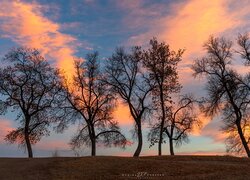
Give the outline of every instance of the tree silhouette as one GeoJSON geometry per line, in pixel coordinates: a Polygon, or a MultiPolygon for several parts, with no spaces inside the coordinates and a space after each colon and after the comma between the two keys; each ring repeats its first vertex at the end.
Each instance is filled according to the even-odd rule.
{"type": "Polygon", "coordinates": [[[5,139],[11,143],[18,142],[19,144],[27,147],[29,157],[33,157],[31,144],[35,144],[40,140],[42,136],[49,135],[48,127],[60,118],[56,114],[60,111],[57,106],[59,99],[58,93],[61,91],[58,75],[58,70],[52,68],[49,64],[40,54],[37,50],[24,47],[13,49],[4,56],[3,62],[4,66],[0,68],[0,94],[4,96],[0,103],[2,108],[6,110],[11,109],[17,113],[17,117],[16,119],[21,124],[18,128],[8,133],[5,139]]]}
{"type": "Polygon", "coordinates": [[[131,53],[126,53],[123,48],[118,48],[112,56],[108,60],[106,67],[106,72],[107,76],[105,81],[108,85],[112,87],[111,91],[118,95],[129,108],[132,117],[134,121],[135,129],[134,127],[135,133],[137,137],[138,143],[137,148],[133,156],[138,157],[142,149],[143,140],[142,133],[142,123],[145,118],[145,116],[150,109],[150,101],[148,97],[152,89],[150,85],[149,78],[147,77],[147,73],[142,70],[142,52],[140,47],[134,47],[131,53]]]}
{"type": "MultiPolygon", "coordinates": [[[[236,51],[232,49],[232,41],[229,41],[224,38],[216,38],[211,36],[204,46],[207,51],[207,55],[201,59],[196,60],[192,68],[195,76],[199,75],[203,75],[208,78],[207,87],[207,92],[208,96],[205,100],[205,104],[204,109],[207,115],[213,116],[217,114],[222,110],[222,117],[225,125],[222,129],[229,133],[228,146],[228,151],[236,151],[238,152],[244,149],[248,157],[250,157],[250,153],[249,148],[250,139],[247,135],[249,131],[249,111],[250,93],[249,89],[250,81],[249,75],[244,76],[237,73],[232,67],[233,55],[236,51]]],[[[241,48],[246,50],[243,51],[237,51],[242,53],[242,57],[248,57],[248,50],[244,47],[247,43],[244,36],[239,36],[238,42],[241,48]]]]}
{"type": "Polygon", "coordinates": [[[235,51],[238,52],[241,56],[242,58],[246,60],[245,63],[246,65],[250,65],[250,40],[248,34],[239,34],[237,41],[238,45],[239,45],[240,49],[239,51],[235,51]]]}
{"type": "Polygon", "coordinates": [[[178,52],[171,51],[168,45],[164,43],[158,43],[157,39],[153,38],[150,42],[151,48],[144,52],[143,57],[143,63],[146,68],[149,72],[150,80],[155,87],[152,92],[154,106],[156,110],[156,117],[157,121],[153,129],[154,133],[152,134],[158,133],[158,140],[154,138],[154,142],[158,144],[158,155],[162,155],[162,148],[161,148],[163,141],[163,136],[165,124],[167,121],[167,112],[168,114],[170,103],[172,105],[171,94],[179,92],[181,87],[178,81],[177,64],[181,61],[181,57],[184,51],[179,49],[178,52]],[[155,132],[156,128],[158,132],[155,132]]]}
{"type": "MultiPolygon", "coordinates": [[[[166,121],[164,126],[163,131],[166,135],[169,141],[169,146],[170,154],[174,156],[174,147],[173,145],[175,141],[176,148],[177,147],[181,146],[184,142],[187,143],[189,142],[188,136],[196,126],[198,129],[201,125],[201,122],[194,110],[199,109],[195,106],[198,105],[196,100],[190,95],[183,95],[185,96],[181,96],[177,104],[173,104],[168,108],[168,112],[166,114],[166,121]]],[[[149,140],[151,141],[151,145],[152,145],[156,142],[159,135],[160,134],[156,134],[159,132],[159,126],[156,124],[151,130],[148,136],[149,140]]]]}
{"type": "Polygon", "coordinates": [[[103,75],[100,71],[98,60],[98,52],[87,54],[85,61],[77,60],[75,62],[75,73],[72,84],[66,82],[65,80],[63,84],[65,91],[65,95],[66,103],[62,104],[62,109],[64,109],[67,116],[63,121],[62,120],[56,129],[61,132],[67,127],[69,123],[74,123],[79,119],[79,124],[77,133],[72,139],[70,143],[73,148],[78,148],[84,145],[91,146],[91,155],[94,156],[96,155],[96,143],[102,143],[106,146],[114,145],[117,146],[125,147],[127,141],[120,131],[120,129],[117,122],[112,118],[112,114],[114,105],[114,96],[110,92],[107,85],[102,81],[103,75]]]}

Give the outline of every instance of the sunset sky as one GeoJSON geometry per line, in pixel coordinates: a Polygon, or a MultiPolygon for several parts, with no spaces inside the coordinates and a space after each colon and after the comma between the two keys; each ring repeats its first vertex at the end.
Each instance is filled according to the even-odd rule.
{"type": "MultiPolygon", "coordinates": [[[[186,49],[183,59],[178,68],[181,82],[183,86],[182,93],[193,93],[197,98],[206,95],[204,89],[205,79],[193,79],[190,66],[195,59],[201,57],[205,53],[202,47],[203,43],[208,39],[209,35],[224,36],[233,40],[237,37],[238,33],[250,33],[250,0],[177,0],[173,1],[168,0],[56,0],[0,0],[0,58],[11,48],[23,45],[38,48],[45,57],[55,66],[64,69],[68,75],[72,74],[74,57],[84,57],[86,53],[95,50],[99,51],[101,62],[108,58],[117,46],[123,46],[127,48],[137,44],[147,48],[150,38],[155,37],[169,44],[173,50],[180,48],[186,49]]],[[[224,135],[220,130],[221,123],[219,117],[212,119],[202,117],[204,127],[199,131],[194,131],[190,137],[190,143],[176,149],[177,154],[225,154],[224,135]]],[[[73,126],[62,134],[56,134],[51,131],[51,136],[43,138],[41,142],[34,146],[34,156],[51,156],[53,151],[58,150],[60,155],[70,156],[74,155],[67,144],[77,128],[73,126]]],[[[0,116],[0,156],[27,156],[15,145],[7,145],[3,139],[7,132],[18,125],[15,121],[15,114],[9,113],[4,116],[0,116]]],[[[132,122],[129,116],[126,106],[120,105],[118,109],[114,114],[127,137],[131,139],[132,122]]],[[[107,148],[97,147],[97,155],[113,155],[132,156],[136,146],[132,145],[124,150],[117,148],[107,148]]],[[[150,148],[145,134],[142,155],[157,155],[157,146],[150,148]]],[[[163,154],[168,154],[168,144],[163,144],[163,154]]],[[[84,155],[90,155],[89,149],[84,148],[80,154],[84,155]]],[[[240,71],[247,70],[238,63],[234,66],[240,71]]]]}

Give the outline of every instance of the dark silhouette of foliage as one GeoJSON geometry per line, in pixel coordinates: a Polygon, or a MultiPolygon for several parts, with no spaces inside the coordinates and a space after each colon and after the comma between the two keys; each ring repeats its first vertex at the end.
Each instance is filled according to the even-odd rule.
{"type": "Polygon", "coordinates": [[[240,51],[236,51],[232,49],[233,42],[225,39],[226,38],[216,38],[211,36],[204,46],[207,52],[206,56],[200,59],[196,60],[192,68],[195,76],[200,75],[206,76],[208,79],[206,88],[208,96],[205,100],[205,104],[203,109],[207,115],[213,116],[219,114],[222,110],[222,117],[225,125],[222,129],[230,134],[227,140],[227,150],[233,152],[242,152],[244,149],[248,157],[250,157],[249,145],[250,141],[249,133],[249,127],[250,123],[249,118],[249,111],[250,93],[249,89],[250,81],[249,75],[241,75],[234,70],[232,62],[236,62],[233,56],[233,52],[240,52],[242,57],[247,60],[249,56],[249,40],[244,36],[240,35],[238,39],[238,43],[240,46],[240,51]]]}
{"type": "Polygon", "coordinates": [[[49,64],[40,54],[37,50],[24,47],[13,49],[5,55],[2,61],[3,65],[0,69],[0,93],[2,96],[0,103],[3,110],[11,109],[17,113],[17,117],[16,119],[21,124],[18,128],[8,133],[5,139],[11,143],[17,142],[21,145],[27,148],[29,157],[33,157],[32,149],[31,145],[37,143],[44,136],[49,135],[48,127],[50,127],[51,123],[55,122],[61,118],[56,115],[60,111],[57,107],[57,105],[60,100],[58,94],[61,90],[60,85],[60,81],[58,75],[58,70],[52,68],[49,64]]]}
{"type": "Polygon", "coordinates": [[[127,142],[125,136],[121,133],[117,122],[113,119],[112,114],[114,107],[114,97],[109,90],[107,85],[102,81],[103,75],[100,71],[100,68],[98,62],[98,52],[87,54],[85,61],[77,60],[75,62],[75,74],[72,83],[70,83],[65,80],[64,85],[66,103],[62,105],[62,109],[64,109],[67,116],[63,121],[62,120],[56,129],[61,132],[67,127],[69,123],[74,123],[79,120],[79,124],[77,133],[72,139],[70,143],[73,149],[79,148],[83,145],[91,146],[91,155],[94,156],[96,155],[96,144],[101,143],[107,146],[113,145],[118,146],[125,147],[127,142]]]}
{"type": "MultiPolygon", "coordinates": [[[[164,129],[165,125],[170,119],[167,118],[169,109],[172,103],[171,94],[179,92],[181,87],[178,81],[177,65],[181,60],[182,55],[185,50],[178,50],[178,52],[172,51],[169,46],[163,42],[159,43],[155,37],[150,42],[151,47],[146,51],[144,51],[143,56],[143,63],[145,67],[149,73],[150,80],[154,86],[152,93],[153,99],[153,103],[156,111],[155,116],[157,120],[153,126],[152,133],[154,136],[154,142],[158,142],[158,155],[162,155],[162,146],[164,133],[164,129]],[[156,133],[158,138],[155,137],[156,133]]],[[[165,130],[168,131],[168,129],[165,130]]]]}
{"type": "Polygon", "coordinates": [[[111,91],[122,99],[123,103],[129,107],[130,113],[134,121],[134,127],[136,137],[138,141],[138,145],[136,150],[133,156],[138,157],[142,149],[143,140],[142,133],[142,124],[144,119],[146,115],[150,110],[150,106],[151,104],[149,98],[148,98],[152,88],[150,85],[150,81],[148,77],[146,72],[142,68],[142,51],[140,47],[133,47],[131,53],[125,52],[123,48],[117,48],[114,54],[108,60],[106,66],[106,74],[107,76],[105,82],[111,87],[111,91]]]}

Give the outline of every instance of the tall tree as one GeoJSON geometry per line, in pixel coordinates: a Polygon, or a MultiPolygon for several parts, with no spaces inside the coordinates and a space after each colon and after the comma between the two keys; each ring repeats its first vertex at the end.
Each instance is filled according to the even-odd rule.
{"type": "Polygon", "coordinates": [[[62,108],[66,111],[67,117],[60,123],[58,127],[58,131],[63,131],[67,127],[69,123],[74,123],[79,119],[79,124],[77,133],[72,139],[70,144],[71,144],[73,148],[78,148],[84,145],[91,146],[91,155],[94,156],[96,155],[96,143],[102,143],[106,146],[112,145],[125,147],[127,141],[125,137],[121,132],[117,122],[112,118],[112,114],[114,105],[114,96],[110,92],[107,85],[102,81],[103,75],[100,71],[98,60],[98,53],[97,52],[93,53],[87,54],[85,61],[83,62],[80,60],[75,61],[75,73],[72,84],[68,83],[64,80],[64,84],[66,104],[62,104],[62,108]]]}
{"type": "Polygon", "coordinates": [[[19,127],[8,134],[5,139],[11,143],[17,142],[21,145],[26,145],[28,152],[28,157],[33,157],[32,147],[31,145],[36,143],[45,135],[49,135],[48,127],[59,118],[56,114],[60,111],[57,107],[57,103],[59,102],[59,98],[58,94],[61,89],[57,70],[51,67],[47,61],[43,58],[37,50],[23,47],[13,49],[6,54],[3,59],[3,65],[0,69],[0,94],[2,95],[2,99],[0,102],[1,106],[6,110],[11,109],[18,113],[16,120],[20,123],[19,127]]]}
{"type": "MultiPolygon", "coordinates": [[[[157,130],[159,134],[157,142],[158,144],[158,155],[162,155],[163,132],[165,124],[167,120],[168,107],[172,102],[170,94],[179,92],[181,86],[178,81],[177,65],[181,60],[182,55],[184,51],[180,49],[176,52],[171,50],[169,46],[163,42],[159,43],[155,37],[150,42],[151,47],[146,51],[144,51],[143,62],[144,65],[149,72],[150,80],[153,84],[155,86],[152,92],[153,96],[153,102],[156,108],[157,120],[156,124],[154,125],[154,132],[156,127],[155,126],[158,126],[157,130]]],[[[153,141],[156,141],[155,137],[153,141]]]]}
{"type": "MultiPolygon", "coordinates": [[[[240,151],[244,149],[248,157],[250,157],[249,145],[250,141],[250,137],[248,137],[249,117],[249,112],[250,92],[249,90],[250,80],[249,76],[240,75],[233,69],[232,62],[236,62],[232,54],[236,51],[232,49],[233,42],[225,39],[226,38],[216,38],[211,36],[204,46],[207,51],[207,55],[201,59],[196,60],[192,68],[195,76],[199,75],[203,75],[208,78],[207,85],[207,90],[208,96],[205,102],[204,111],[209,115],[213,116],[217,114],[222,110],[222,117],[225,124],[223,129],[230,134],[229,139],[228,149],[231,151],[240,151]]],[[[241,57],[248,57],[247,51],[245,51],[245,56],[243,53],[241,57]]],[[[244,44],[239,43],[240,47],[244,49],[244,44]]],[[[244,53],[243,51],[240,52],[244,53]]]]}
{"type": "Polygon", "coordinates": [[[142,123],[145,118],[145,116],[150,109],[150,101],[148,97],[152,89],[152,88],[149,84],[150,82],[145,71],[142,70],[142,52],[140,47],[133,48],[131,53],[126,53],[123,48],[118,48],[114,54],[108,60],[106,67],[106,75],[107,73],[106,82],[107,84],[112,87],[112,91],[119,96],[128,107],[129,107],[130,113],[134,121],[135,128],[134,129],[136,133],[138,144],[133,156],[138,157],[142,149],[143,140],[142,133],[142,123]]]}

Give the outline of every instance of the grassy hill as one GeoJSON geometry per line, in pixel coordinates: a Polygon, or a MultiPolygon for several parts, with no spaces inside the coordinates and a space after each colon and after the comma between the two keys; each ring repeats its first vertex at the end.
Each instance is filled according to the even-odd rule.
{"type": "Polygon", "coordinates": [[[96,179],[100,180],[105,179],[109,180],[114,179],[175,179],[211,179],[215,180],[220,179],[240,179],[245,180],[250,179],[250,159],[246,158],[242,158],[222,156],[178,156],[172,157],[168,156],[156,157],[158,156],[136,158],[128,157],[121,157],[102,156],[98,157],[69,157],[47,158],[36,158],[32,159],[22,158],[0,158],[0,180],[23,179],[27,180],[30,179],[44,179],[48,180],[53,179],[63,179],[67,180],[74,179],[89,179],[93,180],[96,179]]]}

